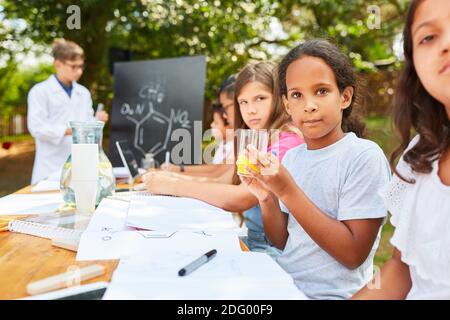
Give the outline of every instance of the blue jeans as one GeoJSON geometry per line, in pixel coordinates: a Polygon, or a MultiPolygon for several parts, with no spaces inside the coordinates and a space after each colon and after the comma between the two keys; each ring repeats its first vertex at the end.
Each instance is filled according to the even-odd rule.
{"type": "Polygon", "coordinates": [[[274,259],[280,255],[282,251],[272,245],[268,238],[266,236],[264,232],[260,232],[256,231],[248,230],[248,236],[242,240],[250,250],[254,252],[261,252],[266,253],[274,259]]]}

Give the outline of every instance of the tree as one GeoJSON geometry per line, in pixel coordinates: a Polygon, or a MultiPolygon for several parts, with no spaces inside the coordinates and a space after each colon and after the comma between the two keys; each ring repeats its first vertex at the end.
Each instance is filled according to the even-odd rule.
{"type": "Polygon", "coordinates": [[[3,0],[0,4],[3,8],[3,14],[6,19],[23,21],[27,27],[16,31],[10,42],[30,38],[37,44],[49,45],[55,37],[63,37],[76,41],[84,48],[87,56],[86,69],[81,82],[90,88],[94,99],[106,101],[112,97],[112,79],[108,69],[108,49],[113,48],[129,50],[136,59],[150,59],[205,54],[208,62],[206,96],[210,99],[215,98],[215,91],[223,78],[236,71],[251,59],[271,59],[267,45],[271,44],[289,49],[305,39],[313,37],[327,37],[340,44],[349,55],[358,69],[365,71],[372,71],[383,65],[397,66],[392,46],[394,39],[400,32],[408,0],[375,0],[371,2],[379,8],[381,21],[380,29],[371,28],[368,23],[377,18],[370,12],[368,3],[363,0],[259,0],[255,1],[207,0],[86,0],[78,2],[81,13],[81,29],[69,29],[67,22],[71,15],[66,9],[74,4],[74,0],[37,0],[31,1],[3,0]],[[285,33],[284,37],[270,38],[270,24],[274,18],[281,22],[285,33]]]}
{"type": "Polygon", "coordinates": [[[323,37],[331,39],[338,44],[347,52],[357,68],[361,70],[376,70],[377,66],[381,66],[385,64],[393,64],[397,61],[393,51],[393,40],[400,34],[403,27],[404,17],[409,0],[380,0],[367,2],[363,0],[285,0],[280,8],[280,15],[284,16],[283,23],[285,30],[289,30],[290,34],[297,34],[299,38],[323,37]],[[376,16],[379,12],[380,16],[376,16]]]}
{"type": "Polygon", "coordinates": [[[23,19],[28,25],[21,36],[28,36],[36,43],[50,43],[54,37],[63,37],[76,41],[86,50],[86,70],[81,82],[90,87],[94,97],[104,97],[110,91],[111,81],[107,66],[107,49],[113,47],[130,50],[137,53],[140,58],[156,58],[203,54],[208,57],[208,77],[207,96],[212,98],[220,81],[250,59],[268,58],[266,51],[257,42],[267,32],[270,19],[274,14],[275,7],[273,1],[241,1],[237,2],[228,0],[204,1],[180,1],[144,0],[140,1],[98,0],[87,0],[79,3],[81,11],[81,29],[70,30],[66,26],[67,15],[66,10],[74,1],[35,0],[37,1],[4,1],[4,13],[10,19],[23,19]],[[245,49],[251,46],[251,50],[245,49]]]}
{"type": "Polygon", "coordinates": [[[54,72],[53,66],[44,64],[39,65],[32,69],[23,70],[12,64],[10,64],[5,68],[0,70],[0,116],[7,116],[15,114],[24,114],[28,93],[28,92],[33,85],[46,79],[54,72]]]}

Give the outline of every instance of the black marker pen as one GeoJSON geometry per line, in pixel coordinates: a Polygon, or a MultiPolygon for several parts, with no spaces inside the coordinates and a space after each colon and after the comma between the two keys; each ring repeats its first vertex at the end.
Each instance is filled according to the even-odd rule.
{"type": "Polygon", "coordinates": [[[178,275],[180,276],[184,276],[192,272],[201,266],[209,261],[216,255],[217,251],[218,250],[214,249],[210,251],[209,251],[183,268],[179,270],[178,275]]]}

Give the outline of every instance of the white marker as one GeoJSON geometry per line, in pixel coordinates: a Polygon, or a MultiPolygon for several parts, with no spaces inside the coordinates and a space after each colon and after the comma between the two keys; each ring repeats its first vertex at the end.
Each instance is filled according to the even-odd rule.
{"type": "Polygon", "coordinates": [[[100,112],[104,110],[104,104],[103,103],[99,103],[97,107],[97,108],[96,112],[100,112]]]}
{"type": "Polygon", "coordinates": [[[166,151],[165,158],[165,163],[168,164],[170,163],[170,152],[168,151],[166,151]]]}

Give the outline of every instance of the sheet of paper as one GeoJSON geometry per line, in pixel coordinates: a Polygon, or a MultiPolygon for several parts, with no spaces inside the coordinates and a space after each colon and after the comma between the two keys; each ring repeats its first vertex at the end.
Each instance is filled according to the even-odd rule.
{"type": "Polygon", "coordinates": [[[128,226],[152,230],[165,229],[188,230],[202,230],[206,231],[233,230],[237,232],[239,229],[232,217],[231,213],[198,200],[187,198],[154,196],[150,197],[131,197],[130,207],[128,211],[127,224],[128,226]]]}
{"type": "Polygon", "coordinates": [[[32,187],[31,191],[34,192],[38,192],[55,191],[59,191],[60,187],[60,185],[59,181],[45,180],[40,180],[36,185],[32,187]]]}
{"type": "Polygon", "coordinates": [[[0,216],[5,215],[38,215],[54,213],[56,210],[64,205],[63,199],[60,193],[49,193],[47,194],[13,194],[0,198],[0,216]]]}
{"type": "Polygon", "coordinates": [[[241,251],[238,238],[234,232],[226,232],[208,233],[193,231],[160,230],[156,231],[137,230],[133,231],[96,231],[84,232],[81,238],[77,254],[77,261],[94,260],[113,260],[125,255],[147,257],[145,256],[158,257],[163,256],[177,252],[200,255],[212,249],[216,249],[222,252],[232,253],[241,251]]]}
{"type": "Polygon", "coordinates": [[[130,228],[126,227],[126,221],[127,213],[129,206],[129,202],[118,200],[105,198],[101,201],[94,214],[90,222],[88,227],[85,232],[105,232],[103,231],[113,232],[129,230],[134,230],[134,228],[130,228]]]}
{"type": "Polygon", "coordinates": [[[129,203],[124,201],[108,199],[103,199],[97,208],[88,226],[81,236],[80,242],[78,247],[77,256],[77,261],[88,260],[101,260],[118,259],[121,253],[127,246],[129,242],[127,232],[136,229],[127,227],[125,223],[128,209],[129,203]]]}
{"type": "Polygon", "coordinates": [[[268,255],[261,253],[222,253],[218,250],[217,256],[185,277],[178,277],[178,270],[199,256],[195,254],[184,252],[173,252],[166,255],[145,257],[137,255],[122,257],[118,267],[114,273],[112,281],[104,298],[109,299],[305,299],[306,297],[298,290],[290,276],[273,260],[268,255]]]}
{"type": "Polygon", "coordinates": [[[208,281],[195,279],[186,279],[182,281],[175,279],[152,280],[146,279],[125,281],[113,281],[108,287],[103,299],[108,300],[212,300],[306,300],[307,298],[293,283],[289,284],[272,282],[266,282],[262,279],[257,281],[238,278],[228,279],[225,280],[220,278],[208,281]]]}
{"type": "Polygon", "coordinates": [[[152,252],[145,255],[141,254],[136,255],[122,256],[118,267],[114,273],[114,280],[120,281],[135,278],[153,278],[157,279],[168,278],[183,280],[187,278],[191,279],[222,278],[243,278],[248,279],[270,281],[292,283],[293,280],[271,257],[264,253],[248,252],[244,252],[237,250],[233,252],[216,246],[209,246],[204,249],[188,251],[189,250],[171,250],[167,252],[160,250],[158,254],[152,252]],[[178,277],[178,271],[185,266],[213,248],[218,248],[216,256],[196,270],[184,277],[178,277]]]}
{"type": "Polygon", "coordinates": [[[126,225],[127,211],[130,203],[124,201],[109,199],[103,199],[99,205],[88,226],[81,238],[77,254],[77,261],[92,260],[100,260],[119,259],[121,255],[139,253],[143,255],[150,254],[162,254],[169,251],[182,249],[186,252],[200,252],[206,250],[211,246],[219,248],[223,251],[234,252],[240,252],[240,247],[238,238],[235,232],[211,232],[197,231],[175,232],[178,230],[173,227],[151,231],[132,228],[126,225]]]}

